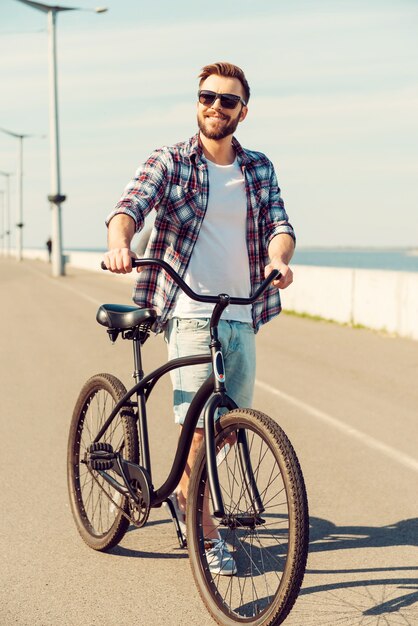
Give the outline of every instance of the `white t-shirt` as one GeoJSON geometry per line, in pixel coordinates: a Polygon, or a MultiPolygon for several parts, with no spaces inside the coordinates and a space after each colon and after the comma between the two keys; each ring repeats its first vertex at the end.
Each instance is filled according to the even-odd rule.
{"type": "MultiPolygon", "coordinates": [[[[203,295],[214,295],[225,293],[237,297],[249,297],[251,289],[248,253],[246,241],[247,215],[247,202],[244,176],[237,161],[229,165],[219,165],[207,160],[209,181],[209,196],[207,209],[184,279],[187,284],[196,292],[203,295]]],[[[210,317],[214,305],[196,302],[180,291],[173,313],[173,317],[194,318],[210,317]]],[[[221,318],[252,323],[251,306],[230,305],[223,313],[221,318]]]]}

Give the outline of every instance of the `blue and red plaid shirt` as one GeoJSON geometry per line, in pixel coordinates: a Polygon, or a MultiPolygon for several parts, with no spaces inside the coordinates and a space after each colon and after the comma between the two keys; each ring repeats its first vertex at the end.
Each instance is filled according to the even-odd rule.
{"type": "MultiPolygon", "coordinates": [[[[143,229],[145,216],[155,209],[157,214],[144,257],[165,260],[183,279],[207,208],[209,189],[207,164],[197,135],[187,141],[156,150],[138,170],[106,222],[108,224],[114,215],[122,213],[130,216],[135,220],[137,231],[143,229]]],[[[245,178],[247,201],[247,244],[252,292],[256,290],[264,278],[264,268],[269,263],[268,246],[272,238],[281,233],[286,233],[294,237],[294,232],[284,208],[273,165],[264,154],[243,149],[234,137],[233,146],[245,178]]],[[[179,288],[165,272],[157,268],[144,268],[139,275],[132,298],[139,307],[155,308],[159,315],[156,330],[162,330],[173,309],[179,288]]],[[[255,331],[281,311],[279,290],[271,286],[258,301],[253,304],[252,312],[253,324],[255,331]]]]}

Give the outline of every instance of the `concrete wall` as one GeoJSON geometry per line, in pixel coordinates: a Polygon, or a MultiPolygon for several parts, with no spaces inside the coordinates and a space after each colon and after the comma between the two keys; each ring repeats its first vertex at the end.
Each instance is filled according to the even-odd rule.
{"type": "MultiPolygon", "coordinates": [[[[101,271],[100,264],[103,258],[103,254],[99,252],[68,251],[64,251],[65,263],[71,266],[88,270],[101,271]]],[[[48,258],[48,254],[46,250],[40,249],[24,249],[23,254],[24,258],[41,260],[47,262],[48,258]]],[[[14,256],[14,251],[12,251],[12,255],[14,256]]]]}
{"type": "Polygon", "coordinates": [[[71,266],[79,268],[84,269],[102,272],[103,271],[100,266],[103,259],[103,253],[96,252],[69,251],[65,253],[66,255],[66,263],[71,266]]]}
{"type": "Polygon", "coordinates": [[[418,339],[418,273],[355,269],[318,267],[293,265],[294,283],[286,290],[282,292],[283,309],[314,315],[344,323],[359,324],[378,330],[384,330],[409,338],[418,339]]]}
{"type": "Polygon", "coordinates": [[[344,323],[349,322],[351,318],[353,290],[353,270],[343,268],[336,271],[332,268],[294,265],[292,269],[294,273],[294,283],[288,288],[281,292],[282,305],[284,309],[314,315],[344,323]]]}
{"type": "MultiPolygon", "coordinates": [[[[358,324],[377,330],[383,330],[401,336],[418,340],[418,273],[339,268],[334,268],[294,265],[294,283],[286,290],[282,292],[283,309],[313,315],[343,323],[358,324]]],[[[101,253],[65,251],[67,265],[89,270],[100,271],[101,253]]],[[[47,261],[47,255],[45,250],[24,250],[24,257],[47,261]]]]}

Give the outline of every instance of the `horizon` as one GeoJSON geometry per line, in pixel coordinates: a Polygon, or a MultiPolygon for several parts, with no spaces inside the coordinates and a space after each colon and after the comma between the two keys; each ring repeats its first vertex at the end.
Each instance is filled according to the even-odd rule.
{"type": "MultiPolygon", "coordinates": [[[[379,251],[384,252],[416,252],[418,255],[418,246],[342,246],[308,245],[296,245],[295,250],[295,254],[299,251],[323,251],[336,252],[340,251],[359,252],[375,252],[379,251]]],[[[65,246],[63,251],[85,251],[100,252],[108,251],[106,246],[99,247],[95,246],[76,247],[78,246],[65,246]]],[[[42,245],[27,247],[27,249],[42,250],[46,248],[45,244],[42,245]]]]}

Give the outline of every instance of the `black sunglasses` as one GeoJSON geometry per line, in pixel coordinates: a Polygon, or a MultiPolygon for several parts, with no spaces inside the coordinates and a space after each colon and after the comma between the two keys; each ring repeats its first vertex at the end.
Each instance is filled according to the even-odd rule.
{"type": "Polygon", "coordinates": [[[215,92],[208,90],[200,90],[198,93],[198,98],[200,103],[205,106],[209,106],[213,105],[216,100],[219,99],[222,108],[229,109],[235,109],[237,105],[240,101],[246,107],[246,103],[240,96],[232,94],[219,94],[215,92]]]}

